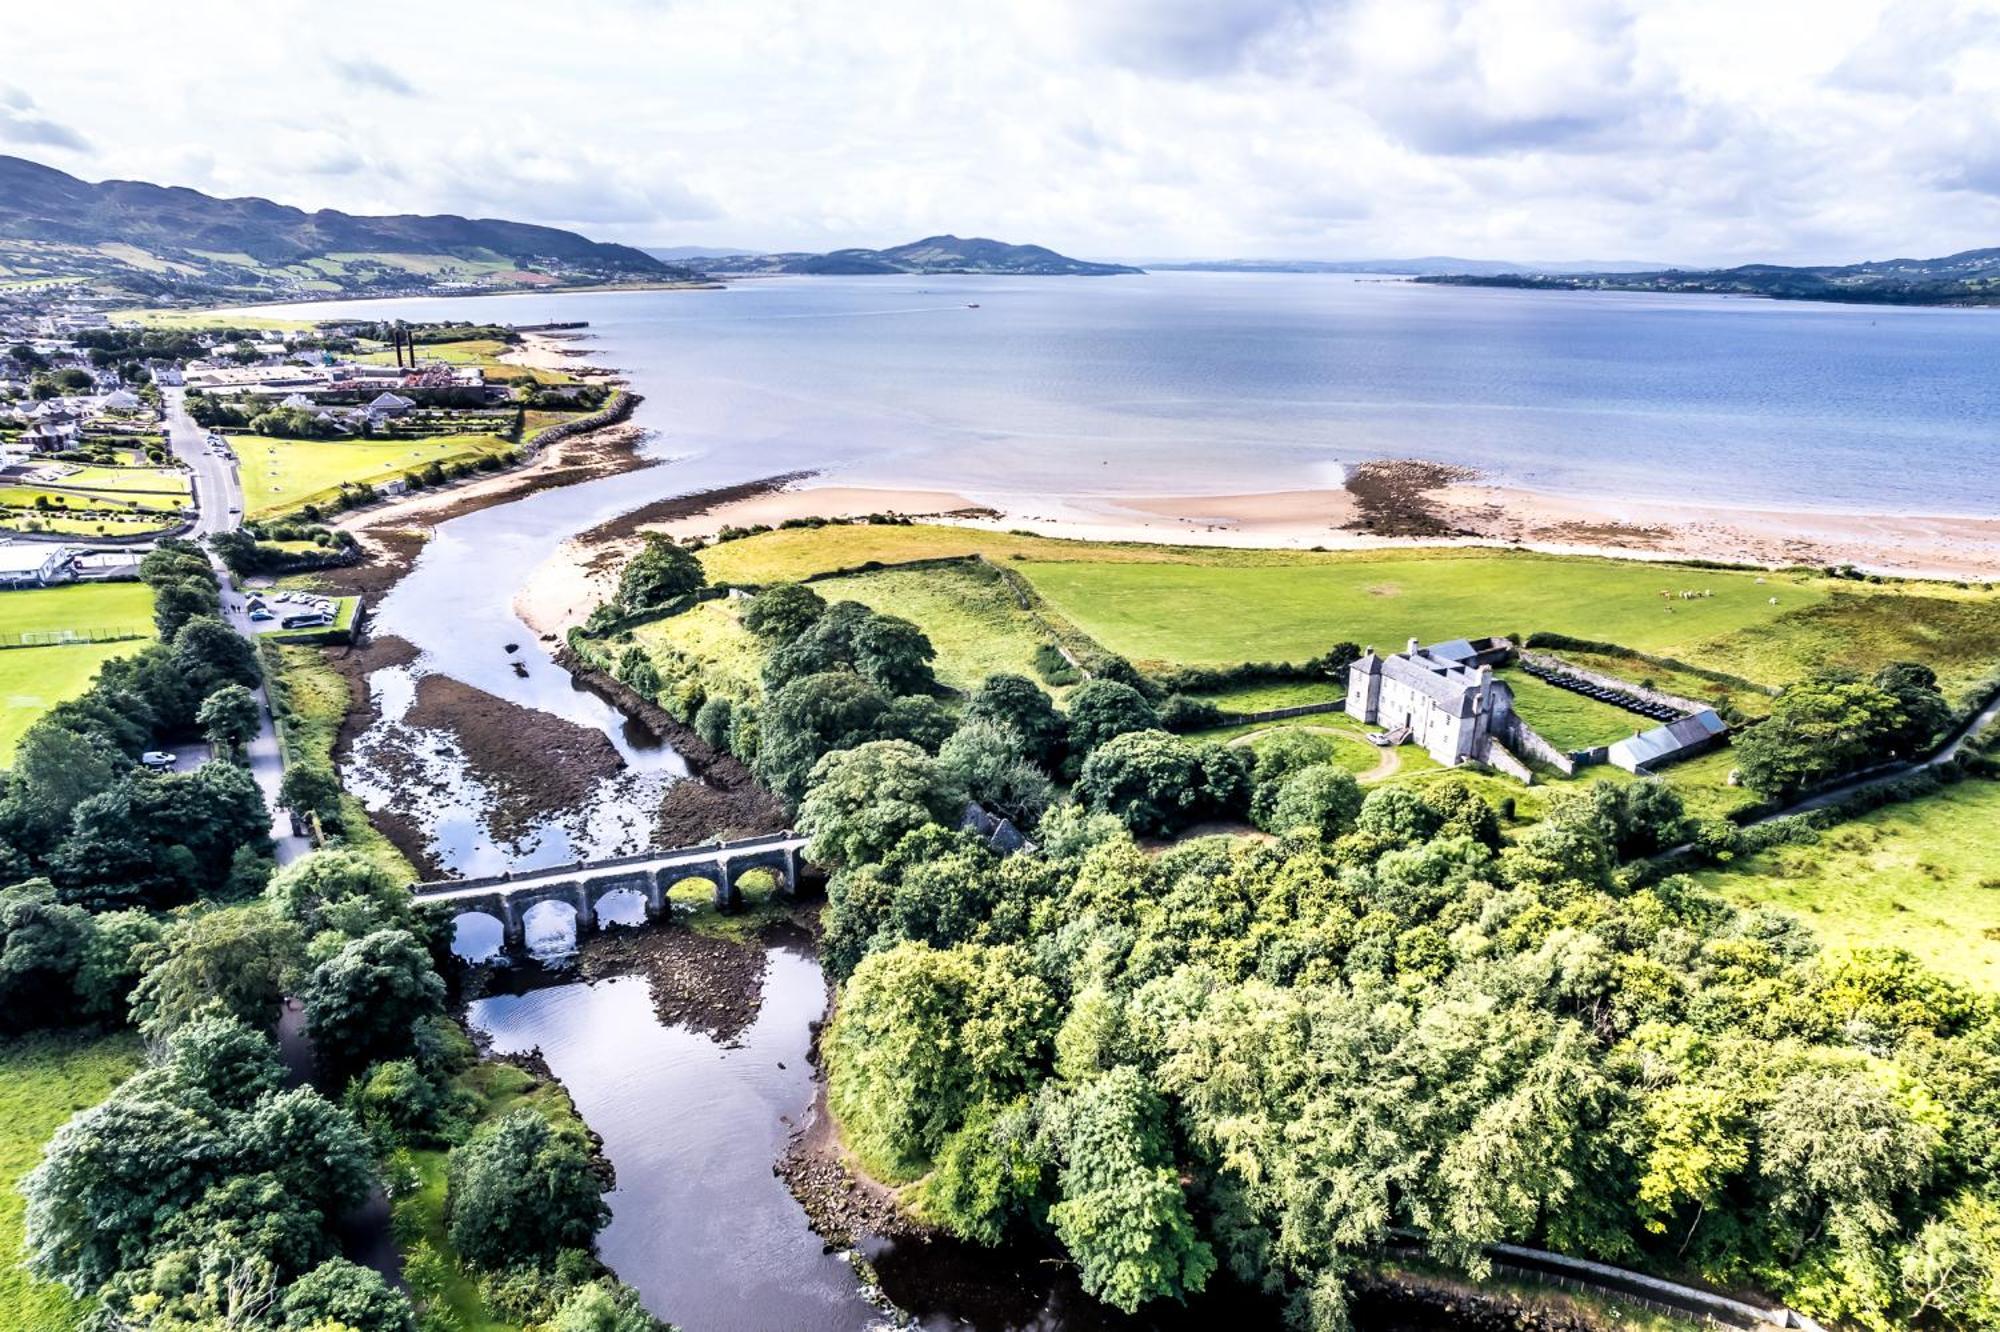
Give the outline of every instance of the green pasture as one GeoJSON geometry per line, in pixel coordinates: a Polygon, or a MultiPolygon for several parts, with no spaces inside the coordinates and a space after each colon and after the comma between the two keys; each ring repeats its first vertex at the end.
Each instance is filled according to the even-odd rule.
{"type": "Polygon", "coordinates": [[[1516,712],[1555,747],[1568,751],[1588,749],[1621,739],[1657,724],[1619,707],[1557,687],[1511,667],[1496,673],[1513,691],[1516,712]]]}
{"type": "MultiPolygon", "coordinates": [[[[699,663],[709,694],[754,700],[759,694],[762,651],[757,638],[741,625],[735,603],[727,599],[702,602],[685,613],[641,624],[632,630],[632,637],[658,661],[664,660],[670,648],[699,663]]],[[[622,650],[615,644],[605,645],[614,662],[622,650]]]]}
{"type": "Polygon", "coordinates": [[[250,435],[231,436],[230,444],[238,455],[247,516],[254,519],[295,510],[308,503],[332,498],[344,483],[382,484],[434,461],[443,463],[511,450],[512,445],[496,436],[467,434],[407,440],[283,440],[250,435]]]}
{"type": "Polygon", "coordinates": [[[1696,877],[1706,886],[1737,903],[1778,907],[1807,921],[1823,945],[1834,948],[1894,946],[1910,951],[1940,972],[1990,991],[2000,990],[2000,783],[1973,779],[1921,799],[1878,809],[1826,832],[1815,844],[1782,846],[1696,877]]]}
{"type": "MultiPolygon", "coordinates": [[[[921,627],[937,649],[936,670],[942,683],[970,692],[993,673],[1013,673],[1037,679],[1032,660],[1037,648],[1052,640],[1019,605],[997,572],[984,566],[965,564],[912,570],[888,570],[816,582],[812,587],[830,602],[852,599],[880,612],[906,618],[921,627]]],[[[1066,691],[1050,689],[1059,697],[1066,691]]]]}

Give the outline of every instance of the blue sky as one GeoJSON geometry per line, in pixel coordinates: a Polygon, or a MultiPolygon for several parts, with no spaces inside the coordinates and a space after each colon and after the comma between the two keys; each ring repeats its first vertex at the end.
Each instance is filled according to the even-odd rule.
{"type": "Polygon", "coordinates": [[[546,222],[629,243],[804,248],[893,243],[945,230],[1043,242],[1080,255],[1352,257],[1443,253],[1522,259],[1632,258],[1696,263],[1829,261],[1931,254],[2000,243],[2000,0],[1646,0],[1087,0],[980,4],[763,0],[395,5],[174,4],[141,21],[41,25],[32,62],[0,72],[0,148],[91,178],[128,177],[360,212],[444,211],[546,222]]]}

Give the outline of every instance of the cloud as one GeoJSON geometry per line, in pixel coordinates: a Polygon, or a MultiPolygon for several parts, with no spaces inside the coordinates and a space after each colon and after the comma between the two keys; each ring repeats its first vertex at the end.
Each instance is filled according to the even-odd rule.
{"type": "Polygon", "coordinates": [[[417,96],[417,89],[398,72],[370,58],[358,57],[354,58],[337,58],[332,61],[333,70],[342,81],[357,88],[377,90],[405,97],[417,96]]]}
{"type": "Polygon", "coordinates": [[[1078,18],[1085,42],[1110,61],[1144,71],[1184,78],[1212,76],[1237,69],[1266,52],[1305,35],[1333,5],[1314,0],[1106,0],[1079,8],[1078,18]]]}
{"type": "Polygon", "coordinates": [[[92,151],[90,141],[76,130],[38,114],[34,99],[19,88],[0,89],[0,141],[31,146],[60,148],[80,152],[92,151]]]}

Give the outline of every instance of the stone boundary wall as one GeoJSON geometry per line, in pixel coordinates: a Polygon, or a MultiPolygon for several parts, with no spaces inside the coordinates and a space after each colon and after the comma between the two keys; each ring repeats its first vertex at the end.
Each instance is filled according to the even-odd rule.
{"type": "Polygon", "coordinates": [[[1558,658],[1524,650],[1519,654],[1521,663],[1531,664],[1564,673],[1601,688],[1619,691],[1648,702],[1676,709],[1691,714],[1709,709],[1711,705],[1661,691],[1576,665],[1558,658]]]}
{"type": "Polygon", "coordinates": [[[1340,712],[1346,707],[1343,699],[1247,713],[1222,713],[1223,724],[1234,725],[1269,722],[1302,716],[1340,712]]]}
{"type": "Polygon", "coordinates": [[[1510,716],[1505,743],[1520,750],[1531,759],[1545,763],[1567,776],[1573,776],[1578,763],[1570,753],[1559,749],[1536,731],[1516,713],[1510,716]]]}
{"type": "Polygon", "coordinates": [[[1488,736],[1478,758],[1492,768],[1527,785],[1533,785],[1533,772],[1496,737],[1488,736]]]}
{"type": "Polygon", "coordinates": [[[629,390],[620,390],[609,404],[594,413],[552,426],[521,442],[524,450],[529,453],[539,452],[550,444],[628,420],[644,397],[629,390]]]}

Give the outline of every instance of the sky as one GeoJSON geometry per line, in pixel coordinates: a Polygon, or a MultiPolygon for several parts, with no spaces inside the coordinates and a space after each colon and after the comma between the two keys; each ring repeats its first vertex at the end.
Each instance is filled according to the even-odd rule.
{"type": "Polygon", "coordinates": [[[1628,259],[1702,265],[1931,256],[2000,242],[2000,0],[1020,0],[974,5],[942,0],[572,0],[568,3],[196,3],[161,8],[146,22],[39,25],[33,62],[0,68],[0,148],[91,179],[132,178],[352,212],[445,212],[543,222],[630,244],[802,249],[889,245],[944,231],[1042,243],[1083,257],[1381,257],[1443,254],[1521,260],[1628,259]]]}

